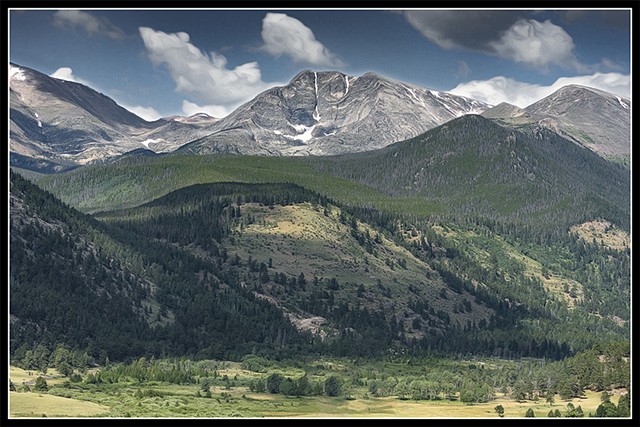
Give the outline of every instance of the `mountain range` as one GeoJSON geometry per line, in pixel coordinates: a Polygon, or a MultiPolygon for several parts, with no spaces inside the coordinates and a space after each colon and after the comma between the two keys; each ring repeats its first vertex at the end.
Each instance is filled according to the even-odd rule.
{"type": "Polygon", "coordinates": [[[584,87],[570,86],[524,109],[504,104],[492,106],[368,74],[356,78],[335,72],[301,72],[286,86],[269,89],[222,119],[201,115],[146,122],[90,88],[11,65],[10,273],[12,354],[24,354],[39,343],[54,349],[60,343],[89,353],[97,360],[176,356],[238,359],[247,353],[289,358],[304,354],[374,356],[393,354],[477,354],[502,357],[532,356],[561,359],[600,343],[629,340],[630,286],[631,173],[621,156],[631,101],[584,87]]]}
{"type": "Polygon", "coordinates": [[[553,130],[607,158],[628,165],[630,157],[630,100],[597,90],[578,86],[567,86],[524,109],[503,104],[492,107],[488,104],[443,92],[422,88],[369,73],[356,77],[337,72],[302,71],[287,85],[266,90],[221,120],[201,113],[188,118],[176,116],[148,122],[116,104],[113,100],[81,84],[57,79],[28,68],[10,64],[10,148],[12,165],[43,172],[55,172],[85,164],[111,160],[129,152],[167,153],[172,152],[198,154],[224,153],[248,155],[333,155],[375,150],[417,135],[465,114],[482,114],[505,125],[524,127],[532,132],[541,127],[553,130]]]}

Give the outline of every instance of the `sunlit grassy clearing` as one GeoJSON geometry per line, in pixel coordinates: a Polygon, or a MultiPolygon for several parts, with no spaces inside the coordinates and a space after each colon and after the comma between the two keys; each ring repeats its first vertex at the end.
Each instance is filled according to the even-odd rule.
{"type": "Polygon", "coordinates": [[[628,233],[612,225],[609,221],[599,220],[600,221],[595,220],[571,227],[570,231],[576,234],[587,243],[591,243],[595,240],[599,244],[611,249],[618,250],[626,250],[630,244],[630,237],[628,233]]]}
{"type": "Polygon", "coordinates": [[[45,393],[23,393],[11,392],[9,402],[11,417],[41,417],[45,415],[48,417],[89,417],[107,413],[109,408],[95,403],[49,395],[45,393]]]}
{"type": "Polygon", "coordinates": [[[39,371],[33,370],[28,371],[18,367],[10,366],[9,373],[9,379],[18,387],[24,384],[35,383],[36,378],[41,376],[47,380],[47,384],[53,385],[58,384],[64,381],[64,378],[59,374],[55,368],[49,368],[46,374],[39,371]],[[32,375],[28,375],[30,371],[32,375]]]}

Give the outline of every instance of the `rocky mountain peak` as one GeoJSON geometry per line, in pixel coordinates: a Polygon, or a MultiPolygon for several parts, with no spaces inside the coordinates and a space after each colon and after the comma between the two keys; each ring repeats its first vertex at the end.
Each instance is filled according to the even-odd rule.
{"type": "Polygon", "coordinates": [[[214,125],[212,134],[182,148],[186,151],[196,153],[230,152],[242,154],[291,155],[326,155],[373,150],[416,135],[461,115],[482,112],[490,106],[479,102],[442,92],[434,91],[381,77],[374,73],[367,73],[359,77],[349,76],[337,71],[316,71],[306,70],[297,74],[287,85],[267,90],[214,125]]]}

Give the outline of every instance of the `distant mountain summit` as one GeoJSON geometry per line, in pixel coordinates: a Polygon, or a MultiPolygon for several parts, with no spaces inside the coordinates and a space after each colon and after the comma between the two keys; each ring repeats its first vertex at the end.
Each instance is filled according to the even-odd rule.
{"type": "Polygon", "coordinates": [[[494,119],[495,118],[499,119],[512,118],[520,116],[526,116],[526,112],[521,108],[511,104],[504,102],[499,104],[484,111],[481,115],[486,118],[494,119]]]}
{"type": "Polygon", "coordinates": [[[211,118],[205,120],[200,116],[182,123],[163,119],[150,123],[120,106],[110,98],[82,84],[50,77],[37,71],[10,63],[9,73],[10,83],[10,148],[12,165],[42,171],[53,172],[80,165],[108,159],[142,147],[157,152],[172,151],[180,145],[204,135],[201,131],[202,125],[214,122],[211,118]]]}
{"type": "Polygon", "coordinates": [[[213,117],[205,113],[201,112],[187,117],[181,116],[172,116],[163,119],[169,121],[174,121],[184,123],[212,124],[220,120],[219,118],[213,117]]]}
{"type": "Polygon", "coordinates": [[[602,90],[578,85],[568,85],[523,109],[505,104],[500,104],[486,111],[482,115],[487,118],[496,119],[511,125],[535,125],[549,129],[581,145],[610,160],[614,160],[628,165],[630,160],[630,118],[631,100],[602,90]]]}
{"type": "Polygon", "coordinates": [[[570,85],[562,88],[551,95],[527,107],[525,111],[546,127],[587,147],[606,158],[629,159],[631,142],[630,135],[630,118],[631,100],[611,93],[588,87],[575,85],[570,85]]]}
{"type": "Polygon", "coordinates": [[[416,135],[462,115],[481,112],[490,107],[486,104],[462,97],[418,87],[369,73],[356,77],[333,71],[325,72],[303,71],[294,77],[288,85],[267,90],[243,105],[213,126],[211,135],[184,146],[179,150],[200,154],[226,152],[241,154],[284,155],[329,155],[373,150],[416,135]]]}

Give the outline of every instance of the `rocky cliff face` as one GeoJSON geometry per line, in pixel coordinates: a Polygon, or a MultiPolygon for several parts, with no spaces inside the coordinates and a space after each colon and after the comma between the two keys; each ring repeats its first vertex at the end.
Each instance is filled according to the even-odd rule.
{"type": "Polygon", "coordinates": [[[358,77],[348,76],[339,72],[321,72],[305,71],[300,73],[286,86],[273,88],[264,92],[211,127],[212,134],[184,146],[179,150],[201,154],[223,152],[242,154],[285,155],[328,155],[377,149],[398,141],[412,137],[461,115],[481,112],[490,107],[483,103],[446,93],[434,91],[387,79],[371,73],[358,77]]]}

